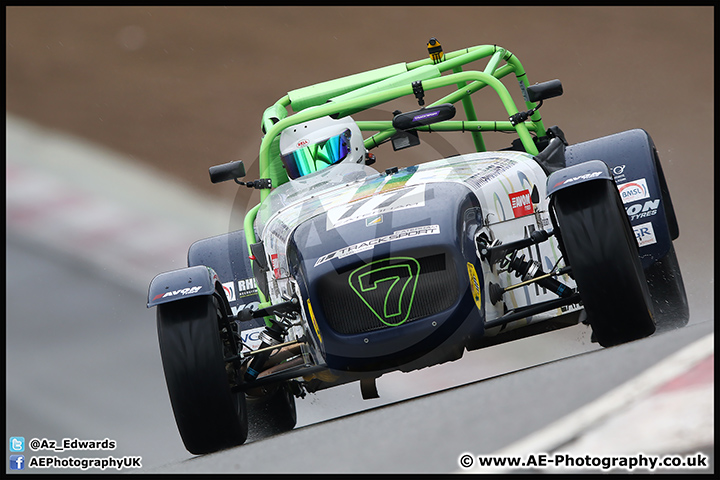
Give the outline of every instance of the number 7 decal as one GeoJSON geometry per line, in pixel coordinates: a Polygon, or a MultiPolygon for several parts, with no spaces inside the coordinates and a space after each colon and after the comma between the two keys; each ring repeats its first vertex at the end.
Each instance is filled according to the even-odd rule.
{"type": "Polygon", "coordinates": [[[405,322],[409,317],[414,298],[420,271],[420,264],[416,259],[409,257],[392,257],[371,262],[353,271],[348,278],[348,282],[351,288],[380,321],[389,326],[398,326],[405,322]]]}

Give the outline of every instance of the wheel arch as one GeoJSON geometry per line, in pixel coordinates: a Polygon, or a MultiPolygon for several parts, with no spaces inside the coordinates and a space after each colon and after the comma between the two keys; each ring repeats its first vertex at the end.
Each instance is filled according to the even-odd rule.
{"type": "Polygon", "coordinates": [[[148,292],[148,308],[159,305],[188,298],[217,294],[227,314],[230,310],[228,301],[217,273],[211,268],[203,265],[199,265],[162,273],[152,279],[148,292]]]}
{"type": "Polygon", "coordinates": [[[654,263],[665,257],[672,248],[672,241],[679,237],[679,227],[666,179],[661,166],[657,148],[648,132],[640,128],[624,131],[571,145],[566,148],[565,154],[567,166],[574,166],[586,163],[590,160],[601,160],[609,166],[620,191],[625,186],[639,185],[644,194],[626,196],[623,192],[623,201],[631,224],[639,237],[642,256],[643,267],[647,269],[654,263]]]}
{"type": "Polygon", "coordinates": [[[551,198],[555,194],[559,191],[584,183],[592,181],[606,180],[613,181],[612,173],[606,163],[600,160],[590,160],[579,164],[573,165],[554,172],[547,178],[547,196],[551,198]]]}

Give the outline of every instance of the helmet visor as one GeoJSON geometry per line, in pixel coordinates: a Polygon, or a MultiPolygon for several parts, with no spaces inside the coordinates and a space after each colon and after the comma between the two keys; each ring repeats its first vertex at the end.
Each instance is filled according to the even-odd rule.
{"type": "Polygon", "coordinates": [[[281,157],[289,178],[294,179],[322,169],[339,162],[348,156],[350,149],[350,143],[351,132],[348,128],[340,134],[318,143],[300,148],[281,157]]]}

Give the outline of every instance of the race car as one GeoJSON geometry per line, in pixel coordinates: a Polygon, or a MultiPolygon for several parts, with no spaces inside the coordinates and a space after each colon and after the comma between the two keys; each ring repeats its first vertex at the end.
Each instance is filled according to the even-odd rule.
{"type": "Polygon", "coordinates": [[[544,101],[564,93],[559,79],[533,85],[516,55],[496,45],[482,45],[446,53],[435,37],[427,43],[428,58],[365,71],[288,92],[262,114],[258,180],[246,181],[242,160],[209,168],[212,183],[233,180],[244,188],[260,189],[261,202],[246,212],[242,229],[197,241],[188,250],[188,267],[157,275],[150,284],[147,307],[156,307],[159,342],[168,391],[180,435],[189,453],[204,454],[244,443],[248,435],[248,419],[262,418],[276,433],[293,429],[296,423],[295,399],[337,385],[358,381],[363,398],[377,398],[376,378],[391,371],[408,372],[461,358],[464,352],[582,323],[590,326],[593,340],[606,348],[652,335],[654,331],[686,325],[690,313],[673,243],[680,231],[653,139],[641,128],[570,145],[559,126],[545,128],[539,111],[544,101]],[[476,151],[442,158],[419,158],[411,165],[375,170],[373,148],[391,144],[393,152],[420,145],[420,139],[457,131],[471,137],[476,151]],[[495,92],[506,113],[502,118],[479,121],[473,100],[480,90],[495,92]],[[484,136],[488,132],[512,133],[514,140],[499,151],[487,151],[484,136]],[[513,74],[515,95],[523,97],[519,109],[503,80],[513,74]],[[412,105],[412,110],[387,112],[377,106],[412,105]]]}

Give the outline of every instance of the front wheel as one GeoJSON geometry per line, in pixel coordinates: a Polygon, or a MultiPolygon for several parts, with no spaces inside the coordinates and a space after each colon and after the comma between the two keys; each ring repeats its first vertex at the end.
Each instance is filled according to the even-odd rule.
{"type": "Polygon", "coordinates": [[[595,339],[604,347],[610,346],[649,336],[655,331],[652,303],[646,279],[639,256],[637,243],[616,187],[610,181],[594,181],[564,189],[554,194],[553,205],[561,243],[567,265],[571,266],[595,339]]]}
{"type": "Polygon", "coordinates": [[[224,358],[226,353],[220,334],[221,310],[216,296],[200,296],[160,305],[157,311],[157,324],[161,355],[168,390],[176,422],[185,447],[193,454],[205,454],[244,443],[247,437],[248,423],[244,392],[232,392],[224,358]]]}
{"type": "Polygon", "coordinates": [[[248,407],[249,415],[252,420],[251,425],[251,436],[256,436],[253,439],[275,435],[289,431],[295,427],[297,420],[295,397],[290,383],[286,382],[282,384],[274,387],[263,396],[254,398],[248,395],[248,407]]]}
{"type": "Polygon", "coordinates": [[[655,319],[658,332],[663,332],[686,326],[689,321],[689,307],[685,289],[675,249],[672,245],[665,256],[648,267],[645,271],[651,296],[653,300],[655,319]]]}

